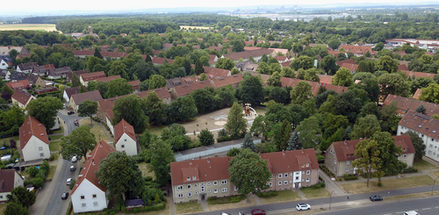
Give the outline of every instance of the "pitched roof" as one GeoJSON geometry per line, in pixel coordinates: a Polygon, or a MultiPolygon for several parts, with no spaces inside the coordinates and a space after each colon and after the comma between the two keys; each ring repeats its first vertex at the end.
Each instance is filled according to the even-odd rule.
{"type": "Polygon", "coordinates": [[[142,98],[147,97],[148,94],[152,92],[155,92],[160,99],[164,99],[171,98],[171,95],[166,87],[161,87],[163,88],[159,88],[146,91],[143,91],[136,93],[138,96],[142,98]]]}
{"type": "Polygon", "coordinates": [[[76,105],[80,105],[83,102],[87,100],[96,101],[96,102],[102,100],[102,97],[99,91],[97,90],[93,90],[95,91],[91,91],[82,93],[75,94],[71,96],[71,99],[73,99],[76,105]]]}
{"type": "MultiPolygon", "coordinates": [[[[344,161],[352,161],[356,159],[355,155],[355,149],[357,144],[361,141],[363,140],[360,139],[356,139],[358,140],[349,140],[333,142],[332,144],[336,155],[337,161],[341,162],[344,161]]],[[[393,136],[395,142],[394,142],[396,146],[401,147],[402,153],[403,154],[408,154],[415,153],[415,150],[409,135],[403,135],[399,136],[393,136]]]]}
{"type": "Polygon", "coordinates": [[[32,99],[32,95],[26,92],[27,91],[19,90],[15,90],[13,96],[12,94],[12,98],[19,102],[20,103],[24,105],[28,102],[31,97],[32,99]]]}
{"type": "Polygon", "coordinates": [[[94,54],[94,50],[72,50],[73,55],[76,56],[93,56],[94,54]]]}
{"type": "Polygon", "coordinates": [[[34,136],[46,143],[49,144],[49,141],[45,126],[36,119],[30,115],[25,119],[24,123],[20,126],[19,131],[20,148],[23,149],[26,145],[31,137],[34,136]]]}
{"type": "Polygon", "coordinates": [[[320,84],[317,82],[307,81],[293,78],[281,77],[281,83],[282,87],[292,87],[292,88],[296,87],[299,82],[306,82],[310,84],[311,86],[311,90],[314,96],[316,96],[320,88],[320,84]]]}
{"type": "Polygon", "coordinates": [[[72,95],[80,93],[80,86],[75,87],[67,88],[66,87],[65,91],[69,99],[70,99],[72,95]]]}
{"type": "MultiPolygon", "coordinates": [[[[270,49],[262,48],[259,49],[246,51],[238,52],[233,52],[229,54],[224,55],[224,57],[231,59],[235,61],[242,59],[247,59],[251,57],[259,57],[265,55],[269,55],[275,50],[270,49]]],[[[248,46],[247,48],[249,48],[248,46]]]]}
{"type": "Polygon", "coordinates": [[[115,142],[118,142],[120,138],[121,138],[124,133],[126,134],[134,140],[136,140],[134,129],[132,125],[131,125],[123,119],[119,122],[119,123],[114,126],[115,138],[115,142]]]}
{"type": "Polygon", "coordinates": [[[18,68],[19,66],[20,70],[30,70],[34,68],[34,67],[38,67],[38,64],[35,62],[30,62],[26,63],[22,63],[17,66],[18,68]]]}
{"type": "Polygon", "coordinates": [[[362,55],[367,53],[368,52],[373,55],[375,54],[375,51],[373,51],[371,46],[367,46],[351,45],[343,45],[343,44],[338,47],[338,50],[344,49],[346,52],[350,52],[354,54],[360,54],[362,55]]]}
{"type": "Polygon", "coordinates": [[[88,81],[94,80],[98,78],[106,77],[105,73],[102,71],[99,72],[87,73],[80,74],[80,77],[82,77],[83,81],[87,82],[88,81]]]}
{"type": "Polygon", "coordinates": [[[211,79],[219,77],[226,77],[231,75],[231,74],[230,70],[223,69],[211,67],[204,66],[204,73],[211,79]]]}
{"type": "Polygon", "coordinates": [[[281,173],[297,171],[307,169],[318,169],[319,167],[315,153],[315,150],[311,148],[312,149],[308,149],[289,151],[283,151],[279,152],[265,153],[260,155],[261,158],[267,161],[268,166],[272,174],[276,174],[281,173]],[[308,168],[307,166],[308,163],[308,168]]]}
{"type": "Polygon", "coordinates": [[[323,84],[332,84],[332,82],[333,76],[329,75],[326,75],[318,74],[319,80],[320,78],[320,83],[323,84]]]}
{"type": "Polygon", "coordinates": [[[395,102],[397,107],[401,112],[405,113],[409,111],[414,111],[421,105],[423,105],[426,110],[425,114],[431,116],[435,114],[439,114],[439,105],[437,104],[427,102],[419,100],[412,98],[408,98],[389,94],[386,98],[383,103],[383,106],[388,105],[389,105],[393,102],[395,102]]]}
{"type": "Polygon", "coordinates": [[[74,71],[71,73],[67,73],[66,76],[66,80],[69,81],[70,81],[73,75],[75,75],[79,78],[81,74],[88,73],[88,71],[84,70],[80,70],[78,71],[74,71]]]}
{"type": "Polygon", "coordinates": [[[415,99],[419,99],[420,96],[422,92],[422,88],[418,88],[414,94],[413,97],[415,99]]]}
{"type": "Polygon", "coordinates": [[[408,77],[423,78],[434,78],[435,74],[431,73],[418,72],[406,70],[401,70],[401,72],[405,73],[408,77]]]}
{"type": "Polygon", "coordinates": [[[85,178],[86,179],[92,183],[101,190],[105,192],[106,188],[102,185],[100,184],[96,174],[99,168],[100,162],[107,157],[110,153],[116,151],[110,145],[105,142],[106,141],[101,140],[95,147],[92,152],[88,155],[78,178],[72,191],[72,195],[73,195],[77,188],[82,182],[85,178]]]}
{"type": "Polygon", "coordinates": [[[230,85],[237,85],[243,80],[243,76],[240,74],[236,74],[231,76],[225,77],[226,78],[221,77],[211,80],[212,84],[215,89],[223,87],[230,85]]]}
{"type": "Polygon", "coordinates": [[[152,63],[155,64],[165,64],[165,62],[169,62],[167,63],[171,64],[173,63],[173,61],[174,60],[165,58],[159,57],[156,57],[152,58],[152,63]]]}
{"type": "Polygon", "coordinates": [[[120,75],[112,75],[114,76],[103,77],[97,78],[92,81],[101,82],[107,82],[105,83],[118,79],[122,78],[121,77],[120,75]]]}
{"type": "Polygon", "coordinates": [[[0,193],[9,192],[10,192],[14,189],[15,175],[15,170],[11,169],[0,169],[0,193]]]}
{"type": "Polygon", "coordinates": [[[357,70],[358,68],[358,64],[347,63],[343,63],[339,65],[341,66],[339,67],[342,67],[348,69],[348,70],[353,72],[357,70]]]}
{"type": "Polygon", "coordinates": [[[408,128],[428,136],[433,138],[435,139],[439,139],[439,120],[435,119],[432,117],[411,111],[404,115],[404,116],[400,121],[398,125],[400,125],[408,128]]]}
{"type": "Polygon", "coordinates": [[[48,74],[52,76],[56,76],[67,75],[67,73],[72,73],[72,71],[70,67],[60,67],[62,68],[57,68],[53,70],[49,70],[49,73],[48,74]]]}
{"type": "Polygon", "coordinates": [[[138,90],[141,82],[139,81],[141,80],[132,80],[134,81],[129,81],[128,84],[130,84],[132,86],[133,90],[138,90]]]}
{"type": "Polygon", "coordinates": [[[6,85],[11,89],[15,89],[26,88],[30,87],[30,84],[28,80],[18,80],[20,81],[15,81],[7,82],[6,85]]]}
{"type": "Polygon", "coordinates": [[[211,181],[216,180],[227,179],[230,177],[228,169],[229,167],[229,161],[232,159],[229,157],[215,157],[211,158],[195,160],[175,162],[170,163],[172,185],[179,185],[197,182],[211,181]],[[193,181],[193,176],[195,176],[197,180],[193,181]],[[190,176],[190,181],[186,180],[190,176]]]}
{"type": "Polygon", "coordinates": [[[190,94],[191,92],[196,90],[199,89],[203,89],[207,87],[211,87],[211,85],[210,81],[199,81],[191,84],[183,84],[175,87],[175,93],[177,98],[183,96],[190,94]]]}

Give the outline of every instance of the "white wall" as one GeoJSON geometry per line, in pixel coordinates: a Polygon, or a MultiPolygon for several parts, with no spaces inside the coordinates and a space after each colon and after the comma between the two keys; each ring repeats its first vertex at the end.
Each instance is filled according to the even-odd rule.
{"type": "Polygon", "coordinates": [[[25,161],[37,160],[42,159],[49,159],[50,155],[50,153],[49,144],[47,144],[38,138],[34,135],[29,139],[29,140],[24,149],[22,150],[24,162],[25,161]],[[42,156],[40,155],[42,152],[42,156]],[[40,149],[41,146],[41,151],[40,149]]]}
{"type": "Polygon", "coordinates": [[[9,65],[8,65],[6,61],[2,60],[0,62],[0,69],[4,69],[3,70],[7,69],[9,65]]]}
{"type": "Polygon", "coordinates": [[[114,136],[114,128],[110,120],[106,115],[105,117],[107,126],[108,126],[113,136],[114,136]]]}
{"type": "Polygon", "coordinates": [[[88,212],[93,211],[101,211],[107,207],[106,194],[87,179],[84,179],[72,195],[71,198],[74,213],[88,212]],[[84,199],[81,199],[81,196],[84,196],[84,199]],[[96,195],[95,199],[92,195],[96,195]]]}
{"type": "Polygon", "coordinates": [[[135,140],[134,140],[129,136],[125,133],[124,133],[116,144],[116,150],[121,152],[125,152],[126,154],[130,156],[137,155],[137,145],[135,140]]]}
{"type": "Polygon", "coordinates": [[[67,103],[69,103],[69,99],[70,99],[67,94],[65,90],[64,89],[63,96],[63,97],[67,103]]]}
{"type": "Polygon", "coordinates": [[[425,156],[426,156],[434,160],[439,162],[439,140],[420,133],[411,129],[405,127],[400,125],[398,125],[398,127],[397,134],[400,135],[409,131],[411,131],[417,133],[421,139],[422,139],[425,146],[426,146],[425,151],[425,156]]]}

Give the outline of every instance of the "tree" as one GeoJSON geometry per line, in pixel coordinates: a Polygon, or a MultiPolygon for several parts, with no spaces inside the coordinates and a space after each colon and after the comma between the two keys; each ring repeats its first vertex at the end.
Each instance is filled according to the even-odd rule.
{"type": "Polygon", "coordinates": [[[90,132],[90,127],[86,126],[80,126],[80,127],[74,130],[73,131],[70,135],[62,138],[61,141],[61,153],[64,159],[69,160],[74,156],[82,157],[86,157],[88,151],[93,149],[95,147],[96,143],[95,137],[93,133],[90,132]]]}
{"type": "Polygon", "coordinates": [[[170,144],[174,152],[175,151],[180,151],[188,149],[191,142],[191,139],[187,136],[186,135],[186,131],[184,127],[178,124],[174,123],[168,128],[163,129],[161,133],[161,139],[166,142],[170,144]]]}
{"type": "Polygon", "coordinates": [[[275,72],[268,78],[267,83],[270,86],[276,86],[280,87],[281,85],[280,77],[281,79],[281,77],[279,73],[277,72],[275,72]]]}
{"type": "Polygon", "coordinates": [[[28,106],[27,108],[29,112],[30,115],[34,117],[45,126],[47,130],[51,129],[55,124],[55,118],[57,114],[58,110],[62,109],[63,105],[61,101],[57,98],[49,96],[45,96],[47,97],[40,97],[31,101],[28,106]]]}
{"type": "Polygon", "coordinates": [[[124,119],[131,125],[133,126],[136,133],[142,133],[148,125],[149,118],[144,114],[142,107],[142,100],[136,95],[129,95],[131,96],[124,97],[116,100],[113,110],[114,115],[113,120],[113,124],[116,125],[120,120],[124,119]]]}
{"type": "Polygon", "coordinates": [[[162,186],[167,185],[170,180],[170,163],[174,161],[174,154],[171,148],[170,144],[164,142],[156,138],[151,141],[152,143],[147,152],[147,161],[149,158],[151,168],[154,172],[156,177],[156,181],[162,186]]]}
{"type": "Polygon", "coordinates": [[[351,134],[351,139],[356,140],[354,139],[366,138],[370,138],[376,132],[382,131],[378,120],[376,116],[374,115],[370,115],[370,114],[363,117],[359,118],[355,124],[353,128],[353,130],[351,134]]]}
{"type": "Polygon", "coordinates": [[[25,207],[15,202],[9,202],[6,207],[5,211],[4,212],[5,215],[28,215],[29,213],[28,209],[25,207]]]}
{"type": "Polygon", "coordinates": [[[427,88],[422,88],[420,99],[421,100],[438,104],[439,102],[439,84],[435,83],[430,83],[427,88]]]}
{"type": "Polygon", "coordinates": [[[302,81],[297,84],[297,85],[291,92],[291,102],[295,104],[299,104],[300,105],[304,103],[304,102],[312,97],[311,85],[308,83],[304,81],[302,81]]]}
{"type": "Polygon", "coordinates": [[[225,69],[230,70],[234,68],[235,66],[235,62],[232,60],[228,58],[219,58],[216,63],[215,66],[217,68],[225,69]]]}
{"type": "Polygon", "coordinates": [[[382,108],[382,110],[380,114],[381,115],[380,122],[382,130],[382,131],[386,131],[392,133],[396,133],[399,121],[401,120],[401,117],[398,116],[398,108],[395,103],[391,103],[390,105],[387,105],[382,108]]]}
{"type": "Polygon", "coordinates": [[[8,110],[2,111],[0,111],[0,137],[11,136],[13,136],[19,132],[19,128],[23,123],[25,119],[25,115],[23,110],[17,106],[15,105],[8,110]]]}
{"type": "Polygon", "coordinates": [[[261,158],[255,153],[248,149],[243,149],[240,153],[233,157],[230,163],[229,169],[230,177],[231,182],[238,188],[238,193],[245,195],[262,191],[268,187],[268,182],[271,177],[271,174],[269,170],[267,165],[267,161],[261,158]]]}
{"type": "Polygon", "coordinates": [[[369,181],[373,173],[377,174],[381,174],[379,170],[380,170],[381,166],[379,165],[381,164],[380,153],[378,143],[374,140],[362,140],[357,144],[355,150],[355,154],[354,152],[356,159],[352,163],[354,167],[358,168],[359,172],[361,173],[365,173],[367,178],[367,187],[369,187],[369,181]]]}
{"type": "Polygon", "coordinates": [[[328,46],[331,48],[335,50],[336,49],[338,49],[339,45],[340,47],[341,42],[340,40],[336,38],[333,38],[328,41],[328,46]]]}
{"type": "Polygon", "coordinates": [[[349,86],[353,84],[353,79],[352,74],[348,69],[344,68],[340,68],[336,73],[332,81],[332,84],[342,86],[349,86]]]}
{"type": "Polygon", "coordinates": [[[148,87],[149,89],[153,89],[160,88],[166,86],[167,81],[166,80],[163,76],[155,74],[156,75],[151,75],[149,79],[148,80],[148,87]]]}
{"type": "Polygon", "coordinates": [[[273,142],[276,144],[278,151],[281,151],[286,149],[288,145],[287,146],[292,130],[291,125],[287,120],[283,120],[282,123],[278,123],[280,126],[281,124],[280,129],[275,129],[274,131],[273,142]]]}
{"type": "Polygon", "coordinates": [[[72,80],[71,78],[72,83],[72,87],[81,86],[80,80],[78,76],[76,74],[72,74],[72,80]]]}
{"type": "Polygon", "coordinates": [[[19,204],[26,208],[34,204],[36,197],[35,193],[29,191],[24,187],[21,186],[14,188],[8,196],[8,202],[14,202],[19,204]]]}
{"type": "Polygon", "coordinates": [[[127,72],[127,68],[125,64],[120,60],[114,60],[116,61],[112,61],[110,65],[110,69],[108,73],[108,75],[119,75],[123,78],[125,79],[129,79],[127,72]]]}
{"type": "Polygon", "coordinates": [[[295,74],[291,67],[283,67],[281,73],[280,72],[281,77],[284,77],[295,78],[295,74]]]}
{"type": "Polygon", "coordinates": [[[79,105],[78,111],[80,116],[83,116],[90,117],[90,121],[92,124],[92,120],[91,116],[95,114],[96,114],[98,105],[96,101],[87,100],[85,101],[79,105]]]}
{"type": "Polygon", "coordinates": [[[209,112],[215,109],[214,95],[214,91],[213,88],[206,88],[204,89],[199,89],[192,92],[191,95],[193,98],[197,107],[198,112],[201,114],[209,112]]]}
{"type": "Polygon", "coordinates": [[[196,116],[198,112],[197,109],[194,99],[190,96],[183,96],[185,97],[180,97],[175,100],[168,106],[166,111],[168,119],[168,122],[188,121],[189,120],[196,116]]]}
{"type": "Polygon", "coordinates": [[[305,69],[303,70],[311,69],[314,65],[314,61],[311,57],[304,55],[294,59],[291,64],[291,66],[294,70],[305,69]]]}
{"type": "Polygon", "coordinates": [[[202,62],[199,60],[197,60],[195,64],[195,73],[196,75],[200,75],[200,74],[204,73],[204,70],[202,62]]]}
{"type": "Polygon", "coordinates": [[[147,97],[143,99],[142,100],[144,113],[148,116],[151,123],[155,125],[160,125],[164,123],[166,119],[165,110],[167,105],[159,98],[155,92],[150,92],[152,93],[148,93],[147,97]]]}
{"type": "Polygon", "coordinates": [[[258,151],[257,150],[252,138],[251,134],[250,133],[246,133],[246,135],[244,137],[242,145],[242,148],[249,149],[254,152],[258,151]]]}
{"type": "Polygon", "coordinates": [[[289,138],[288,143],[286,150],[290,151],[293,150],[298,150],[302,148],[301,144],[300,144],[298,135],[296,131],[293,131],[290,136],[290,140],[289,138]]]}
{"type": "Polygon", "coordinates": [[[421,103],[421,105],[417,107],[416,112],[419,113],[425,114],[426,110],[426,109],[421,103]]]}
{"type": "Polygon", "coordinates": [[[359,62],[358,67],[356,72],[358,73],[362,72],[360,73],[368,73],[366,74],[373,73],[375,70],[375,65],[373,61],[369,60],[363,60],[359,62]]]}
{"type": "Polygon", "coordinates": [[[321,67],[327,74],[331,75],[335,74],[338,68],[338,66],[336,64],[336,59],[335,57],[331,55],[328,55],[323,58],[321,63],[321,67]]]}
{"type": "Polygon", "coordinates": [[[378,77],[378,81],[379,85],[381,85],[382,90],[381,94],[384,95],[392,94],[395,95],[405,96],[405,97],[409,95],[409,84],[401,75],[396,73],[391,73],[393,74],[384,74],[378,77]]]}
{"type": "Polygon", "coordinates": [[[390,133],[386,132],[376,132],[371,139],[377,142],[380,153],[380,158],[381,164],[377,176],[379,180],[379,183],[381,183],[381,178],[384,174],[393,175],[400,173],[406,166],[405,164],[398,160],[398,158],[401,154],[402,150],[394,144],[395,140],[390,133]]]}
{"type": "Polygon", "coordinates": [[[376,69],[382,71],[386,71],[390,73],[393,73],[398,71],[398,65],[399,65],[398,61],[387,55],[380,57],[376,62],[376,66],[375,64],[376,69]]]}
{"type": "Polygon", "coordinates": [[[99,49],[97,48],[95,48],[94,53],[94,57],[96,57],[102,59],[103,59],[103,58],[102,54],[101,54],[99,49]]]}
{"type": "Polygon", "coordinates": [[[238,91],[240,95],[240,97],[243,101],[245,103],[249,103],[253,106],[257,106],[262,102],[264,101],[262,84],[260,80],[257,77],[249,75],[244,75],[244,77],[243,81],[241,81],[238,91]]]}
{"type": "Polygon", "coordinates": [[[198,136],[199,140],[201,144],[201,145],[206,146],[214,144],[214,139],[213,135],[209,130],[205,129],[204,129],[202,130],[201,130],[199,135],[198,136]]]}
{"type": "Polygon", "coordinates": [[[422,140],[419,136],[419,135],[411,131],[407,131],[409,132],[404,133],[409,135],[413,145],[415,149],[415,159],[420,160],[422,160],[422,158],[425,154],[425,149],[426,147],[422,140]]]}
{"type": "Polygon", "coordinates": [[[107,86],[107,90],[104,96],[106,97],[104,98],[112,98],[118,96],[126,95],[132,93],[133,91],[133,89],[126,79],[118,79],[108,82],[107,86]]]}
{"type": "Polygon", "coordinates": [[[141,171],[139,169],[134,159],[130,157],[123,152],[112,152],[105,158],[100,162],[98,171],[96,173],[97,178],[99,179],[99,183],[109,190],[112,196],[117,196],[121,195],[125,196],[128,194],[135,196],[137,196],[141,194],[143,190],[143,184],[144,184],[141,171]]]}
{"type": "Polygon", "coordinates": [[[302,144],[303,148],[314,148],[318,146],[321,143],[322,139],[322,130],[320,124],[319,116],[318,115],[314,115],[302,121],[297,127],[295,131],[296,131],[299,137],[299,142],[302,144]]]}
{"type": "Polygon", "coordinates": [[[243,110],[241,106],[236,102],[232,105],[232,106],[229,112],[226,125],[225,124],[225,128],[229,135],[233,138],[237,138],[241,137],[246,133],[247,127],[247,123],[245,118],[244,117],[243,110]]]}

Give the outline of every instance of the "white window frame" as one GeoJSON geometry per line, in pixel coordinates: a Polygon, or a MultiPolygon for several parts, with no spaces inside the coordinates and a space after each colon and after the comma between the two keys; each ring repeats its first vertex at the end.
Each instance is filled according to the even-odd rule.
{"type": "Polygon", "coordinates": [[[214,185],[218,185],[218,181],[214,181],[213,184],[214,185]]]}
{"type": "Polygon", "coordinates": [[[282,185],[282,181],[278,181],[278,185],[282,185]]]}
{"type": "Polygon", "coordinates": [[[306,178],[306,182],[310,182],[310,178],[306,178]]]}
{"type": "Polygon", "coordinates": [[[221,184],[227,184],[227,180],[223,180],[222,179],[221,184]]]}
{"type": "Polygon", "coordinates": [[[187,197],[192,197],[192,193],[190,192],[188,192],[187,195],[187,197]]]}
{"type": "Polygon", "coordinates": [[[182,190],[183,189],[183,185],[179,185],[178,187],[177,185],[177,190],[182,190]]]}
{"type": "Polygon", "coordinates": [[[222,188],[222,192],[224,193],[227,192],[227,188],[222,188]]]}
{"type": "Polygon", "coordinates": [[[191,187],[191,184],[188,184],[187,187],[187,189],[191,189],[192,185],[191,187]]]}
{"type": "Polygon", "coordinates": [[[312,171],[308,170],[306,171],[306,175],[310,175],[310,172],[312,171]]]}
{"type": "Polygon", "coordinates": [[[282,178],[282,174],[278,174],[278,178],[282,178]]]}
{"type": "Polygon", "coordinates": [[[287,185],[288,183],[288,181],[284,181],[284,185],[287,185]]]}
{"type": "Polygon", "coordinates": [[[187,178],[187,181],[191,181],[191,177],[189,175],[187,178]]]}
{"type": "Polygon", "coordinates": [[[196,176],[193,176],[192,179],[194,182],[196,180],[196,176]]]}
{"type": "Polygon", "coordinates": [[[218,189],[214,189],[214,192],[215,194],[218,193],[218,189]]]}
{"type": "Polygon", "coordinates": [[[184,196],[185,195],[181,193],[179,194],[178,195],[179,198],[183,198],[184,196]]]}
{"type": "Polygon", "coordinates": [[[285,178],[288,177],[288,173],[285,173],[284,176],[285,178]]]}

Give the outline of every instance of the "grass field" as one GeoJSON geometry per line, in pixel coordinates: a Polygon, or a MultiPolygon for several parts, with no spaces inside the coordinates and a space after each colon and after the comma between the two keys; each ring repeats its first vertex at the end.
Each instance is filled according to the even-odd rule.
{"type": "Polygon", "coordinates": [[[212,27],[196,26],[180,26],[180,29],[184,29],[186,30],[191,29],[195,29],[208,30],[214,28],[212,27]]]}
{"type": "Polygon", "coordinates": [[[178,214],[191,213],[201,211],[202,209],[201,205],[198,202],[194,201],[190,201],[192,202],[183,203],[179,203],[175,205],[176,207],[176,213],[178,214]]]}
{"type": "Polygon", "coordinates": [[[328,197],[330,196],[328,190],[327,192],[326,188],[321,188],[317,189],[313,188],[302,188],[301,190],[307,199],[322,198],[328,197]]]}
{"type": "Polygon", "coordinates": [[[276,202],[280,202],[291,201],[300,200],[300,198],[297,192],[296,192],[288,190],[284,191],[278,191],[278,195],[276,196],[265,198],[260,198],[261,203],[266,204],[276,202]]]}
{"type": "Polygon", "coordinates": [[[56,29],[56,25],[54,24],[4,24],[0,25],[0,31],[4,31],[23,30],[42,31],[57,31],[56,29]]]}
{"type": "Polygon", "coordinates": [[[439,167],[432,164],[426,161],[422,160],[418,160],[414,161],[413,167],[419,171],[420,172],[424,170],[428,170],[439,169],[439,167]]]}
{"type": "Polygon", "coordinates": [[[153,178],[154,179],[155,179],[155,175],[154,172],[150,171],[150,169],[149,164],[142,162],[144,163],[138,163],[138,166],[139,168],[142,173],[142,177],[147,177],[149,176],[153,178]]]}

